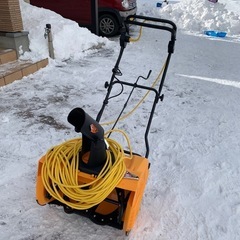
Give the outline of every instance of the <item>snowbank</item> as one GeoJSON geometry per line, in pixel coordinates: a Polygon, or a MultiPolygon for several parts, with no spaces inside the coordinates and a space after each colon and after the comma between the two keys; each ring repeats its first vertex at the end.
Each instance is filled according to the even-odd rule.
{"type": "Polygon", "coordinates": [[[36,7],[26,3],[22,0],[20,0],[21,11],[23,20],[24,30],[29,31],[30,47],[32,57],[36,55],[40,55],[43,57],[48,57],[48,43],[44,36],[46,24],[51,24],[52,28],[53,42],[55,57],[56,59],[65,60],[70,58],[75,60],[79,59],[95,50],[108,45],[110,42],[107,38],[99,37],[93,34],[86,28],[82,28],[75,22],[64,18],[60,15],[46,9],[36,7]]]}
{"type": "Polygon", "coordinates": [[[226,31],[228,36],[240,37],[240,16],[237,14],[230,11],[226,8],[226,4],[221,3],[221,0],[217,3],[212,3],[206,0],[182,0],[179,2],[170,1],[170,3],[162,8],[157,8],[153,3],[146,2],[140,11],[144,13],[144,7],[149,7],[149,5],[152,5],[152,11],[149,12],[149,14],[159,15],[163,18],[169,19],[173,21],[177,24],[178,28],[182,30],[197,33],[202,33],[206,30],[215,30],[226,31]]]}

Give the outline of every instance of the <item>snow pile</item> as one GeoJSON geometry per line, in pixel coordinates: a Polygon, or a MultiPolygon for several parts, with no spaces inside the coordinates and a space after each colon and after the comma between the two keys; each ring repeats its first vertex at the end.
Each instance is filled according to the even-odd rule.
{"type": "Polygon", "coordinates": [[[102,47],[109,45],[110,41],[106,38],[99,37],[93,34],[86,28],[82,28],[75,22],[64,18],[60,15],[46,9],[36,7],[26,3],[22,0],[20,0],[21,11],[23,20],[24,30],[29,31],[30,47],[31,53],[31,57],[34,55],[40,55],[43,57],[48,57],[48,40],[44,36],[46,24],[51,24],[52,28],[53,44],[54,48],[55,58],[61,60],[65,60],[70,58],[75,60],[80,59],[88,54],[93,52],[102,47]]]}
{"type": "MultiPolygon", "coordinates": [[[[156,8],[156,5],[152,7],[152,14],[159,15],[164,18],[174,21],[180,29],[191,32],[202,33],[206,30],[213,30],[226,31],[228,36],[240,36],[240,16],[237,14],[230,11],[226,8],[226,4],[221,3],[221,1],[217,3],[212,3],[206,0],[181,0],[179,3],[171,4],[172,1],[167,5],[161,8],[156,8]]],[[[146,2],[145,7],[149,4],[146,2]]],[[[141,9],[143,12],[144,10],[142,7],[141,9]]]]}

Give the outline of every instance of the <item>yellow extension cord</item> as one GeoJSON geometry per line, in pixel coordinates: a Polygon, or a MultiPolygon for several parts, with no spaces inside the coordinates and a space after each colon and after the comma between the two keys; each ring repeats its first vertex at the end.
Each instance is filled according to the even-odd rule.
{"type": "MultiPolygon", "coordinates": [[[[106,139],[109,145],[109,149],[107,150],[107,159],[105,164],[101,171],[98,175],[92,182],[84,184],[78,184],[78,175],[79,151],[81,150],[82,142],[82,138],[77,138],[64,142],[64,143],[54,147],[47,152],[44,163],[43,163],[41,175],[44,187],[53,198],[74,209],[83,210],[88,209],[102,202],[115,188],[124,176],[126,172],[126,167],[123,159],[126,158],[122,146],[112,139],[106,139]],[[115,160],[113,164],[111,153],[113,154],[115,160]],[[70,200],[70,201],[66,199],[67,196],[70,200]]],[[[121,133],[125,136],[130,152],[129,158],[132,158],[132,153],[129,140],[126,134],[120,130],[112,130],[112,131],[121,133]]],[[[105,135],[110,133],[108,131],[105,135]]]]}
{"type": "MultiPolygon", "coordinates": [[[[142,27],[141,25],[139,32],[139,34],[137,38],[130,38],[130,42],[136,42],[140,40],[142,33],[142,27]]],[[[144,20],[143,23],[147,21],[145,20],[144,20]]]]}

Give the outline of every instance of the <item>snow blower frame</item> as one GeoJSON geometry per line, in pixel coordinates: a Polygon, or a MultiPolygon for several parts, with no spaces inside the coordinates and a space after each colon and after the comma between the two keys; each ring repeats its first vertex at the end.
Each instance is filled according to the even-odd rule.
{"type": "MultiPolygon", "coordinates": [[[[97,224],[112,226],[119,229],[123,229],[127,236],[133,227],[138,213],[147,181],[149,172],[150,164],[147,158],[149,154],[149,148],[148,135],[156,106],[159,100],[163,101],[164,95],[161,93],[172,53],[174,52],[174,47],[176,39],[176,26],[173,22],[168,20],[136,15],[128,17],[125,22],[126,25],[136,25],[170,32],[171,36],[168,45],[168,53],[159,84],[158,89],[138,84],[138,80],[145,77],[139,76],[134,83],[121,81],[116,77],[122,75],[119,66],[126,44],[132,40],[124,27],[120,37],[120,52],[117,60],[112,72],[112,76],[110,82],[106,82],[107,93],[96,119],[91,118],[82,108],[76,108],[71,111],[68,116],[68,120],[75,128],[75,132],[82,132],[82,138],[68,141],[62,145],[56,146],[50,149],[38,162],[38,167],[36,189],[36,199],[39,205],[51,204],[55,204],[63,206],[66,213],[76,213],[87,217],[97,224]],[[114,129],[122,114],[135,88],[142,89],[154,93],[155,97],[145,131],[145,139],[146,153],[144,157],[138,154],[124,150],[115,142],[109,139],[111,132],[105,138],[103,128],[99,123],[105,108],[109,100],[115,96],[110,96],[112,89],[115,84],[131,87],[132,89],[119,115],[112,128],[114,129]],[[91,190],[95,188],[95,192],[92,194],[91,190]],[[94,199],[98,195],[96,204],[94,199]],[[81,198],[83,191],[85,195],[81,198]],[[108,178],[106,185],[105,178],[108,178]],[[74,182],[73,186],[69,184],[74,182]],[[110,165],[109,169],[106,165],[110,165]]],[[[150,76],[151,70],[148,75],[145,79],[150,76]]]]}

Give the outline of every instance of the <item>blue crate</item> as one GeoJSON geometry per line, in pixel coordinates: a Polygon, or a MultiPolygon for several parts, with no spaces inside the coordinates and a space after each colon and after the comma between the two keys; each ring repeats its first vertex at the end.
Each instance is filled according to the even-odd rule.
{"type": "Polygon", "coordinates": [[[208,30],[209,31],[204,31],[204,34],[209,36],[216,37],[226,37],[227,33],[222,31],[218,31],[208,30]]]}

